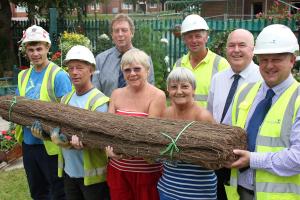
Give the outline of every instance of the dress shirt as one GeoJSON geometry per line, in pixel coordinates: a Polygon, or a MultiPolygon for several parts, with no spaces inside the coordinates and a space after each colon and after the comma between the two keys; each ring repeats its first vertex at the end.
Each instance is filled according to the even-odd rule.
{"type": "MultiPolygon", "coordinates": [[[[300,173],[300,111],[298,110],[294,124],[292,126],[290,136],[290,147],[286,148],[281,151],[277,152],[270,152],[266,153],[250,152],[250,168],[239,175],[238,184],[248,189],[253,190],[254,188],[253,183],[254,173],[254,169],[262,169],[277,175],[280,176],[290,176],[295,175],[300,173]]],[[[275,93],[275,95],[272,100],[272,106],[282,94],[295,80],[291,74],[287,79],[278,85],[272,88],[275,93]]],[[[258,103],[264,98],[269,87],[263,82],[261,87],[258,92],[255,98],[248,115],[246,123],[247,128],[250,119],[258,103]]]]}
{"type": "MultiPolygon", "coordinates": [[[[117,88],[118,88],[119,70],[121,66],[120,65],[120,56],[121,54],[116,47],[113,47],[101,53],[96,56],[96,70],[93,76],[93,85],[97,88],[107,96],[110,97],[113,90],[117,88]]],[[[150,71],[148,79],[149,83],[154,84],[154,73],[152,61],[150,57],[149,56],[150,67],[150,71]]]]}
{"type": "MultiPolygon", "coordinates": [[[[209,95],[208,100],[208,109],[213,115],[214,119],[218,122],[220,122],[222,115],[223,111],[230,88],[234,80],[234,76],[235,72],[230,68],[227,69],[221,72],[219,72],[213,76],[209,95]]],[[[262,79],[259,71],[259,67],[252,61],[243,71],[239,73],[241,77],[240,78],[238,83],[238,87],[245,83],[249,83],[256,82],[262,79]]],[[[229,117],[229,113],[231,113],[232,107],[232,103],[231,103],[225,116],[223,122],[223,124],[231,124],[231,117],[229,117]]]]}

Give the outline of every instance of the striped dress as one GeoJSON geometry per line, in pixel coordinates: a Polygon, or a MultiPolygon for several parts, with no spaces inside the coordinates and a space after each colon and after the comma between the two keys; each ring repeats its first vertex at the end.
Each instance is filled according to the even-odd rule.
{"type": "Polygon", "coordinates": [[[163,166],[163,174],[158,183],[158,187],[159,193],[162,198],[160,199],[193,200],[217,200],[217,179],[215,174],[213,170],[208,170],[196,165],[182,162],[173,163],[165,162],[163,166]]]}

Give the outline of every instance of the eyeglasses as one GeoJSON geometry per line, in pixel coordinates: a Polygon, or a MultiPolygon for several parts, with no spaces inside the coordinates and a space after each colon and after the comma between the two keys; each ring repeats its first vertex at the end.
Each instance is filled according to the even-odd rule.
{"type": "Polygon", "coordinates": [[[142,68],[140,67],[135,67],[131,68],[126,68],[122,70],[124,73],[128,74],[132,73],[133,70],[134,73],[138,73],[141,72],[142,68]]]}

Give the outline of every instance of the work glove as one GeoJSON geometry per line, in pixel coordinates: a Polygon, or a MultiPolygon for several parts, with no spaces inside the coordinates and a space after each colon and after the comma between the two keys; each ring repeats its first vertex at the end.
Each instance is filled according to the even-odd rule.
{"type": "Polygon", "coordinates": [[[42,129],[42,125],[40,121],[36,120],[31,127],[31,129],[32,135],[40,139],[45,140],[50,140],[50,135],[42,129]]]}
{"type": "Polygon", "coordinates": [[[50,136],[53,143],[61,147],[66,148],[71,148],[71,146],[69,142],[67,136],[62,133],[60,133],[60,128],[58,127],[54,128],[50,131],[50,136]]]}

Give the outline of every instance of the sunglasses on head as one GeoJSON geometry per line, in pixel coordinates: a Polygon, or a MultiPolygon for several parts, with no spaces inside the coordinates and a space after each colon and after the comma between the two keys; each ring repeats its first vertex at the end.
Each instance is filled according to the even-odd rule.
{"type": "Polygon", "coordinates": [[[134,67],[130,68],[127,68],[123,69],[123,72],[127,74],[130,74],[133,70],[133,72],[137,73],[141,72],[142,68],[140,67],[134,67]]]}

